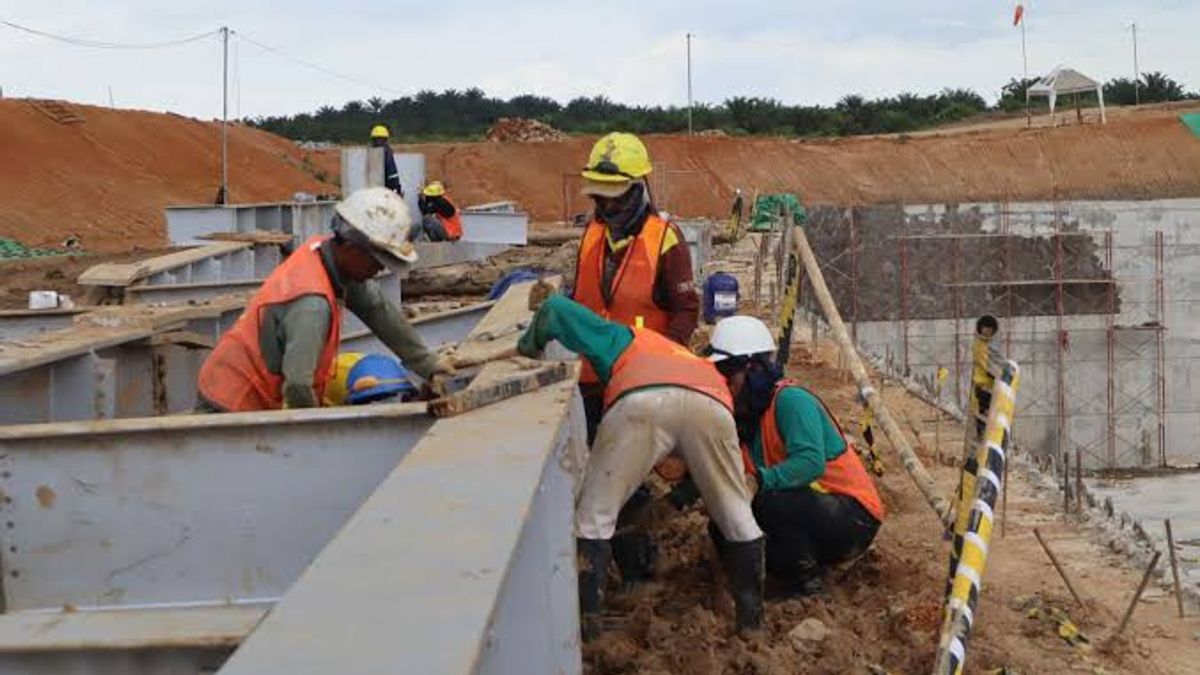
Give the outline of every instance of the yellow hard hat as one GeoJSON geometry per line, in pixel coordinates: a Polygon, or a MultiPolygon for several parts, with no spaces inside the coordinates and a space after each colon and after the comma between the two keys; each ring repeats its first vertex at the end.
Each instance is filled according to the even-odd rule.
{"type": "Polygon", "coordinates": [[[378,138],[387,139],[390,137],[389,131],[387,127],[383,125],[375,125],[372,129],[370,135],[372,139],[378,138]]]}
{"type": "Polygon", "coordinates": [[[630,133],[613,132],[600,139],[594,146],[590,154],[587,166],[580,175],[585,179],[584,194],[615,197],[625,192],[634,180],[641,179],[652,172],[652,166],[646,147],[638,137],[630,133]]]}
{"type": "Polygon", "coordinates": [[[339,354],[332,365],[330,376],[326,384],[323,397],[323,403],[327,406],[338,406],[346,404],[346,399],[350,392],[348,382],[350,371],[365,355],[357,352],[347,352],[339,354]]]}
{"type": "Polygon", "coordinates": [[[437,197],[444,196],[446,192],[443,184],[439,181],[432,181],[426,185],[421,193],[428,197],[437,197]]]}

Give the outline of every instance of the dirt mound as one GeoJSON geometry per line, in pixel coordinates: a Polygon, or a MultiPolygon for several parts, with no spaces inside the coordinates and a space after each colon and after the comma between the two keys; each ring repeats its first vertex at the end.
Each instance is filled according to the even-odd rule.
{"type": "MultiPolygon", "coordinates": [[[[646,136],[655,167],[650,183],[660,206],[677,215],[718,217],[727,214],[736,187],[753,196],[754,192],[795,191],[809,204],[952,203],[980,200],[1140,199],[1200,196],[1200,142],[1178,121],[1179,110],[1154,110],[1113,116],[1108,125],[970,129],[918,135],[798,141],[766,138],[646,136]]],[[[404,150],[426,153],[429,176],[442,180],[464,204],[508,199],[516,200],[539,221],[563,220],[588,208],[588,201],[579,194],[579,173],[595,138],[571,137],[560,143],[518,144],[470,143],[408,145],[404,150]]]]}
{"type": "MultiPolygon", "coordinates": [[[[129,250],[136,246],[159,247],[166,243],[163,210],[169,204],[214,203],[220,179],[220,125],[174,115],[59,103],[48,108],[44,102],[10,99],[0,101],[0,236],[15,239],[28,246],[57,246],[70,235],[78,236],[85,251],[129,250]]],[[[317,179],[308,154],[285,139],[247,127],[232,124],[229,135],[229,180],[231,201],[238,203],[287,200],[296,192],[326,193],[337,190],[336,186],[317,179]]]]}
{"type": "Polygon", "coordinates": [[[486,140],[490,142],[556,142],[564,140],[567,136],[562,132],[540,121],[521,118],[499,118],[486,133],[486,140]]]}

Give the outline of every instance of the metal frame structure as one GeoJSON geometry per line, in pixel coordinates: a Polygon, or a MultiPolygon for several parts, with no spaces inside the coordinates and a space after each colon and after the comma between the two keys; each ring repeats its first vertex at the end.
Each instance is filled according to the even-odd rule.
{"type": "MultiPolygon", "coordinates": [[[[1167,414],[1167,400],[1166,291],[1165,238],[1161,230],[1146,233],[1154,242],[1117,244],[1114,231],[1101,229],[1079,231],[1066,229],[1067,205],[1054,201],[1044,221],[1032,222],[1030,213],[1014,211],[1006,201],[983,213],[994,220],[996,231],[967,232],[958,219],[940,223],[933,215],[907,213],[894,237],[896,245],[891,260],[873,260],[867,274],[876,276],[893,268],[895,279],[894,307],[874,308],[892,317],[895,339],[886,341],[881,357],[891,368],[930,383],[938,366],[948,366],[955,376],[954,396],[961,408],[967,403],[970,369],[969,343],[972,325],[966,309],[968,296],[990,289],[998,314],[1010,327],[1017,318],[1025,319],[1026,329],[1003,331],[1002,353],[1021,361],[1034,382],[1049,371],[1053,378],[1048,389],[1027,385],[1019,416],[1026,425],[1050,418],[1055,428],[1046,454],[1082,453],[1091,468],[1167,465],[1167,414]],[[939,274],[953,312],[941,318],[953,322],[952,335],[933,328],[930,321],[913,318],[911,308],[916,280],[911,263],[923,242],[943,239],[954,252],[939,274]],[[1046,276],[1019,276],[1014,265],[1017,243],[1033,234],[1024,230],[1031,227],[1050,244],[1051,263],[1046,276]],[[1104,276],[1076,273],[1084,242],[1102,256],[1104,276]],[[1071,368],[1092,368],[1104,374],[1100,387],[1082,386],[1067,375],[1071,368]],[[1065,310],[1085,295],[1093,299],[1103,295],[1103,305],[1094,314],[1072,315],[1065,310]],[[1072,354],[1072,341],[1100,346],[1104,354],[1099,360],[1072,354]],[[1124,430],[1137,419],[1150,419],[1150,438],[1133,438],[1124,430]],[[1048,288],[1051,305],[1037,306],[1025,289],[1048,288]],[[965,259],[986,261],[988,273],[968,276],[965,259]],[[934,354],[938,344],[949,350],[953,341],[953,363],[934,354]],[[1021,228],[1014,227],[1015,216],[1022,216],[1021,228]],[[1046,317],[1047,324],[1029,317],[1046,317]],[[1118,287],[1124,289],[1118,303],[1118,287]]],[[[826,223],[810,217],[810,226],[838,240],[848,232],[849,244],[820,261],[828,279],[847,290],[850,326],[856,340],[861,340],[859,304],[863,277],[863,246],[857,209],[832,209],[840,215],[826,223]]]]}

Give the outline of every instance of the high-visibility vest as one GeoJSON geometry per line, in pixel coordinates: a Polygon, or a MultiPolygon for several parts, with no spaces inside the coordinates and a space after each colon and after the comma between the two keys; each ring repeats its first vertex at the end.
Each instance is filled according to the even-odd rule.
{"type": "MultiPolygon", "coordinates": [[[[664,240],[670,227],[667,221],[651,213],[641,230],[626,247],[625,255],[613,279],[611,302],[606,302],[601,287],[605,263],[607,241],[606,226],[593,219],[587,226],[579,249],[573,299],[604,318],[632,327],[636,326],[641,316],[641,327],[665,334],[669,324],[669,314],[655,304],[652,297],[664,240]]],[[[585,360],[580,379],[584,384],[598,381],[595,372],[585,360]]]]}
{"type": "MultiPolygon", "coordinates": [[[[845,442],[845,450],[837,457],[826,462],[824,474],[809,484],[810,489],[819,492],[846,495],[855,499],[880,522],[886,513],[872,479],[862,464],[850,438],[846,435],[836,418],[821,399],[810,392],[821,404],[826,414],[845,442]]],[[[797,382],[782,379],[777,385],[770,405],[760,421],[760,432],[765,466],[769,468],[787,460],[786,444],[779,432],[776,417],[778,396],[786,387],[801,387],[797,382]]],[[[748,469],[754,469],[748,450],[743,447],[743,458],[748,469]]]]}
{"type": "Polygon", "coordinates": [[[461,215],[461,211],[447,198],[444,199],[454,207],[454,214],[448,218],[436,213],[435,214],[445,230],[450,241],[458,241],[463,236],[463,229],[461,215]]]}
{"type": "Polygon", "coordinates": [[[725,379],[710,361],[697,356],[684,347],[657,332],[647,329],[633,328],[633,339],[613,364],[611,377],[604,391],[604,405],[606,409],[627,393],[642,388],[660,386],[674,386],[690,389],[706,395],[719,402],[733,413],[733,400],[725,379]]]}
{"type": "Polygon", "coordinates": [[[210,402],[230,412],[281,409],[283,376],[269,371],[260,350],[260,334],[263,316],[269,306],[286,303],[306,295],[321,295],[329,304],[332,312],[329,329],[321,355],[313,374],[313,387],[320,401],[336,357],[340,336],[341,311],[330,279],[321,258],[320,247],[329,237],[316,236],[311,238],[289,256],[262,284],[231,329],[223,335],[201,368],[198,381],[200,394],[210,402]]]}

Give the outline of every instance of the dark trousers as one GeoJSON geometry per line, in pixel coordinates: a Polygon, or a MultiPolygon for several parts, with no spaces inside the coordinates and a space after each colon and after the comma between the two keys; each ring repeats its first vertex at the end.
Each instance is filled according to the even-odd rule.
{"type": "Polygon", "coordinates": [[[982,387],[975,387],[974,390],[978,408],[978,415],[976,422],[977,434],[979,438],[983,437],[986,426],[986,420],[990,410],[992,395],[991,391],[982,387]]]}
{"type": "Polygon", "coordinates": [[[880,524],[858,501],[849,496],[818,493],[806,487],[795,489],[761,492],[753,500],[752,507],[755,518],[766,536],[766,569],[771,576],[785,583],[799,583],[819,575],[824,567],[851,559],[863,553],[874,539],[880,524]]]}

